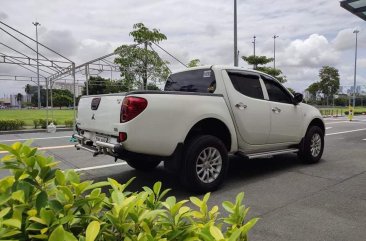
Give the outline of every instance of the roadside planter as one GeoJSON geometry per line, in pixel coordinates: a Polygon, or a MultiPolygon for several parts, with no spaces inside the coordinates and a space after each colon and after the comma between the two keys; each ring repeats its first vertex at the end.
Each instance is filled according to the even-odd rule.
{"type": "Polygon", "coordinates": [[[46,157],[26,143],[16,143],[11,146],[0,144],[0,150],[7,150],[9,154],[1,158],[0,162],[3,169],[9,169],[12,175],[0,179],[0,240],[40,240],[61,241],[126,240],[226,240],[230,241],[239,240],[248,240],[248,232],[256,223],[259,219],[253,218],[246,223],[245,219],[249,209],[242,204],[244,193],[239,193],[234,202],[224,201],[222,205],[229,215],[219,219],[219,206],[208,207],[209,193],[202,198],[192,197],[188,200],[179,201],[173,196],[166,197],[170,189],[162,190],[162,184],[158,182],[154,184],[153,188],[145,187],[139,192],[131,192],[126,189],[133,179],[122,185],[109,177],[107,181],[95,182],[89,180],[81,181],[79,174],[72,170],[62,171],[54,167],[58,164],[50,157],[46,157]]]}

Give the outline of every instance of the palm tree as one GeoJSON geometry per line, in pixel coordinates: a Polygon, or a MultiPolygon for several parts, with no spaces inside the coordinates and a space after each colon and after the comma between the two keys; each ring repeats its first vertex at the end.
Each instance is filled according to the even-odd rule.
{"type": "Polygon", "coordinates": [[[23,95],[20,93],[19,92],[16,96],[16,99],[18,103],[19,108],[21,108],[21,103],[23,99],[23,95]]]}

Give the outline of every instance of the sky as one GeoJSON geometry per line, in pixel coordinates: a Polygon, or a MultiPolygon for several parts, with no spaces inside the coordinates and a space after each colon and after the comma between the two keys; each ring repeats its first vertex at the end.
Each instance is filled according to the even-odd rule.
{"type": "MultiPolygon", "coordinates": [[[[141,22],[150,28],[156,28],[166,35],[167,39],[159,44],[184,63],[197,58],[205,65],[218,64],[233,65],[233,1],[213,0],[184,0],[106,0],[102,1],[90,0],[1,0],[0,20],[35,39],[35,27],[32,22],[37,21],[42,24],[39,28],[39,42],[55,50],[78,65],[111,52],[119,46],[133,41],[130,34],[133,24],[141,22]]],[[[355,48],[355,29],[359,30],[358,41],[357,84],[366,86],[366,22],[342,8],[337,0],[311,0],[307,1],[289,0],[258,0],[254,1],[238,0],[238,47],[240,56],[253,55],[253,36],[256,35],[256,55],[265,55],[273,58],[273,36],[278,35],[276,42],[276,66],[282,70],[288,81],[285,85],[301,92],[311,84],[319,80],[318,74],[321,67],[327,65],[338,68],[342,85],[347,86],[353,85],[355,48]]],[[[26,82],[0,80],[0,97],[8,94],[23,93],[26,82]]],[[[37,76],[33,73],[13,65],[0,63],[0,75],[14,75],[37,76]]],[[[24,53],[36,55],[0,30],[0,41],[24,53]]],[[[174,72],[186,68],[162,52],[161,57],[170,62],[169,66],[174,72]]],[[[0,53],[10,54],[9,50],[0,44],[0,53]]],[[[240,59],[238,65],[247,68],[253,68],[240,59]]],[[[46,57],[57,59],[54,54],[47,52],[46,57]]],[[[28,42],[29,46],[34,46],[34,42],[28,42]]]]}

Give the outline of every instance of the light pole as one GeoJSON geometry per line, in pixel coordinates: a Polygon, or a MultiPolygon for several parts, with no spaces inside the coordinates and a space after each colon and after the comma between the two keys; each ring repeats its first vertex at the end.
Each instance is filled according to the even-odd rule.
{"type": "Polygon", "coordinates": [[[40,26],[40,23],[38,22],[33,22],[33,26],[34,24],[36,28],[36,45],[37,61],[37,77],[38,93],[38,109],[42,108],[41,107],[41,103],[40,96],[41,96],[40,91],[39,72],[39,61],[38,44],[38,26],[40,26]]]}
{"type": "Polygon", "coordinates": [[[354,75],[354,82],[353,99],[353,114],[355,111],[355,107],[356,91],[356,78],[357,62],[357,41],[359,30],[354,30],[353,34],[354,32],[356,35],[355,53],[355,58],[354,75]]]}
{"type": "MultiPolygon", "coordinates": [[[[255,62],[256,52],[256,37],[254,34],[253,39],[253,43],[252,41],[253,45],[253,52],[254,60],[255,62]]],[[[256,69],[256,65],[254,62],[253,69],[256,69]]]]}
{"type": "Polygon", "coordinates": [[[234,66],[238,66],[238,57],[237,40],[237,0],[234,0],[234,66]]]}
{"type": "Polygon", "coordinates": [[[275,44],[276,38],[280,37],[276,35],[273,36],[274,42],[274,69],[276,69],[276,45],[275,44]]]}

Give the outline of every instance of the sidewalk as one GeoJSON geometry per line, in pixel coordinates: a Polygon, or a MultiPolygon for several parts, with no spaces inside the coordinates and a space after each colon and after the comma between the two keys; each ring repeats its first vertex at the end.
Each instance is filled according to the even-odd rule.
{"type": "MultiPolygon", "coordinates": [[[[0,131],[0,135],[12,134],[16,134],[33,133],[43,133],[47,132],[47,129],[24,129],[22,130],[16,130],[4,131],[0,131]]],[[[56,132],[73,131],[73,128],[58,127],[56,131],[56,132]]]]}

